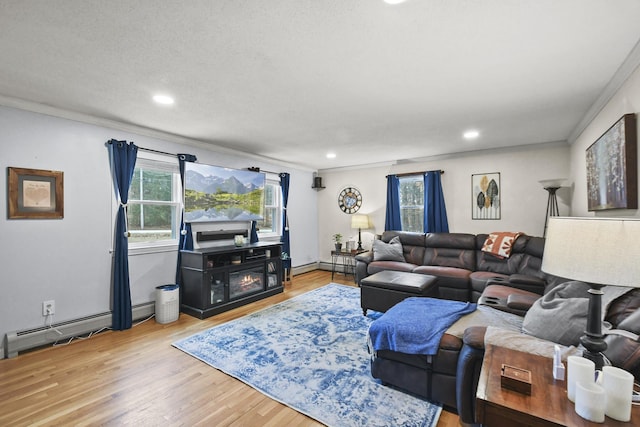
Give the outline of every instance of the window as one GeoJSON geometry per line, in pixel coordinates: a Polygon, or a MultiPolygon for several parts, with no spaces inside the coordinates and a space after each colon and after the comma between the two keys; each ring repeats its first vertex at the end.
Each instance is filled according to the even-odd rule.
{"type": "Polygon", "coordinates": [[[412,175],[399,178],[400,189],[399,190],[400,204],[402,231],[419,232],[423,232],[424,224],[424,179],[423,175],[412,175]]]}
{"type": "Polygon", "coordinates": [[[282,193],[279,178],[277,180],[267,176],[264,195],[264,219],[257,222],[258,234],[259,238],[279,237],[281,234],[282,208],[281,202],[282,198],[282,193]]]}
{"type": "Polygon", "coordinates": [[[128,224],[130,234],[129,241],[129,248],[138,248],[177,245],[178,241],[180,221],[180,180],[177,161],[173,163],[143,158],[138,158],[130,188],[127,212],[128,224]]]}

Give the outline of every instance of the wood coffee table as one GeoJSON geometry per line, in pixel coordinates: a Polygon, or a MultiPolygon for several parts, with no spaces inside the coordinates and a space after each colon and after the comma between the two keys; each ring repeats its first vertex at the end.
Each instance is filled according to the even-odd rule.
{"type": "Polygon", "coordinates": [[[499,426],[629,426],[640,425],[640,407],[633,405],[631,421],[627,423],[619,422],[606,416],[604,424],[593,423],[581,417],[575,412],[574,405],[567,397],[566,382],[553,380],[552,371],[552,359],[495,346],[489,345],[485,353],[476,396],[476,420],[486,427],[499,426]],[[501,387],[500,371],[502,363],[532,371],[532,384],[530,396],[506,389],[501,387]]]}

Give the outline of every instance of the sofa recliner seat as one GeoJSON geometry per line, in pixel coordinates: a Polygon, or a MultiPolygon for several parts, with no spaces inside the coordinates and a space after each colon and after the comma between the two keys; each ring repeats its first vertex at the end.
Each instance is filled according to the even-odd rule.
{"type": "Polygon", "coordinates": [[[385,312],[394,305],[409,297],[438,297],[438,289],[437,278],[434,276],[398,271],[385,270],[374,274],[362,280],[361,285],[361,306],[363,310],[363,314],[366,315],[368,309],[374,310],[380,312],[385,312]]]}

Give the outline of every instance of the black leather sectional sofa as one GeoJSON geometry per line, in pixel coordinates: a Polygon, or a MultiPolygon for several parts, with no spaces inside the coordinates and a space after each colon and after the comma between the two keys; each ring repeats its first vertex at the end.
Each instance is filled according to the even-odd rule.
{"type": "MultiPolygon", "coordinates": [[[[492,285],[490,291],[502,301],[506,301],[511,294],[519,294],[532,302],[566,279],[547,275],[540,270],[544,248],[544,238],[522,235],[514,242],[510,258],[499,258],[481,250],[487,236],[457,233],[419,234],[393,231],[384,233],[381,238],[385,243],[398,236],[402,245],[405,261],[374,261],[374,253],[368,252],[356,256],[356,279],[358,283],[367,276],[383,270],[403,271],[433,275],[438,278],[439,298],[476,302],[480,299],[488,284],[492,285]]],[[[385,350],[377,352],[372,360],[372,375],[384,382],[439,403],[457,412],[464,423],[475,423],[475,394],[484,352],[484,337],[487,327],[500,325],[500,321],[521,319],[527,308],[522,307],[509,313],[486,306],[478,306],[478,316],[468,318],[478,319],[476,324],[471,321],[461,325],[456,324],[442,336],[437,354],[432,356],[408,354],[385,350]]],[[[614,326],[640,334],[640,290],[636,289],[610,306],[606,317],[614,326]]],[[[611,341],[606,355],[618,365],[633,372],[637,377],[640,373],[640,343],[624,337],[607,337],[611,341]]]]}

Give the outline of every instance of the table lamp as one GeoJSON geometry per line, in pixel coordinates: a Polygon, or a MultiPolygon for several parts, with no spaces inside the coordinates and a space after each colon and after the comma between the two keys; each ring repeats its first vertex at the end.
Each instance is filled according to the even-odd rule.
{"type": "Polygon", "coordinates": [[[358,229],[358,244],[357,251],[363,251],[362,243],[361,234],[361,229],[364,228],[366,229],[369,228],[369,219],[367,215],[359,214],[353,214],[351,220],[351,228],[358,229]]]}
{"type": "Polygon", "coordinates": [[[590,286],[586,333],[579,339],[584,347],[583,357],[594,361],[597,369],[601,369],[604,363],[604,357],[602,353],[607,347],[602,331],[602,287],[608,285],[631,287],[640,287],[640,219],[621,218],[550,217],[547,230],[541,270],[546,273],[565,278],[584,282],[590,286]]]}

